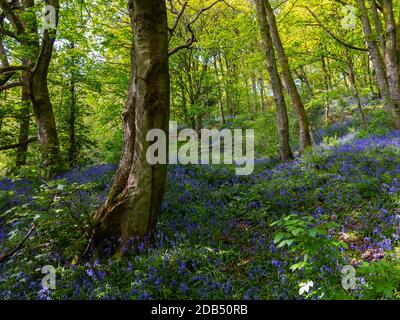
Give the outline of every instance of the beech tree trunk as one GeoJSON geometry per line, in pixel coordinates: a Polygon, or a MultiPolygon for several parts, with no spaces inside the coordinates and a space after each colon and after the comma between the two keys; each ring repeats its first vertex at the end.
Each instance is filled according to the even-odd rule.
{"type": "Polygon", "coordinates": [[[385,61],[386,65],[391,101],[394,120],[396,127],[400,129],[400,62],[398,58],[398,54],[397,49],[398,49],[397,40],[397,27],[394,15],[393,9],[393,5],[392,0],[382,0],[382,6],[385,18],[387,34],[385,61]]]}
{"type": "Polygon", "coordinates": [[[360,9],[361,15],[361,20],[364,34],[365,34],[368,50],[372,60],[374,67],[377,81],[380,92],[382,97],[385,110],[388,111],[393,110],[393,105],[391,99],[388,81],[386,74],[386,70],[384,62],[378,45],[373,34],[367,11],[364,0],[357,0],[360,9]]]}
{"type": "Polygon", "coordinates": [[[397,53],[399,64],[400,62],[400,12],[399,10],[399,14],[397,26],[397,53]]]}
{"type": "MultiPolygon", "coordinates": [[[[3,13],[12,24],[16,38],[21,46],[25,56],[29,58],[34,65],[29,74],[25,72],[22,76],[23,87],[22,100],[28,101],[28,94],[31,101],[38,129],[38,139],[42,147],[42,153],[43,157],[42,162],[46,170],[46,176],[51,177],[55,164],[59,161],[60,157],[59,144],[53,110],[48,91],[47,80],[48,70],[52,55],[56,32],[56,30],[46,30],[39,32],[36,21],[26,19],[25,12],[35,6],[35,0],[11,1],[0,0],[0,6],[3,13]],[[42,34],[41,41],[38,40],[42,34]]],[[[25,140],[29,126],[29,118],[21,121],[20,134],[20,140],[25,140]]],[[[21,146],[18,155],[17,163],[25,163],[26,145],[19,143],[21,146]]],[[[55,8],[56,18],[56,27],[58,22],[59,0],[49,0],[45,3],[55,8]]],[[[22,114],[27,115],[27,109],[25,106],[22,114]]]]}
{"type": "Polygon", "coordinates": [[[378,9],[375,0],[369,0],[369,2],[371,6],[372,14],[375,27],[375,33],[378,39],[380,48],[381,50],[381,55],[385,57],[386,46],[385,42],[384,33],[382,26],[381,20],[378,13],[378,9]]]}
{"type": "Polygon", "coordinates": [[[269,27],[273,43],[275,47],[282,71],[283,78],[297,115],[299,128],[300,148],[300,153],[304,153],[305,149],[312,145],[309,124],[305,108],[293,78],[286,53],[283,46],[279,33],[274,12],[269,1],[270,0],[264,0],[264,4],[269,27]]]}
{"type": "MultiPolygon", "coordinates": [[[[38,130],[38,139],[42,147],[42,153],[43,163],[47,171],[47,175],[51,176],[54,170],[54,166],[60,161],[60,153],[59,142],[55,119],[52,105],[49,94],[47,77],[48,79],[48,71],[51,60],[56,31],[54,30],[45,30],[43,36],[42,42],[36,64],[31,74],[30,81],[30,94],[38,130]]],[[[59,7],[58,0],[49,1],[49,4],[53,5],[56,9],[57,17],[59,7]]]]}
{"type": "Polygon", "coordinates": [[[146,158],[146,152],[150,142],[145,141],[148,131],[154,128],[163,129],[167,134],[169,119],[169,100],[168,39],[166,6],[164,0],[134,0],[129,2],[129,6],[133,34],[132,67],[132,73],[127,102],[123,113],[124,147],[123,153],[110,195],[105,205],[95,216],[94,220],[95,225],[94,244],[100,254],[107,243],[120,254],[122,248],[131,240],[142,239],[154,231],[159,214],[165,186],[167,169],[167,165],[150,165],[146,158]]]}
{"type": "Polygon", "coordinates": [[[288,161],[294,158],[289,143],[289,124],[286,106],[284,98],[281,80],[279,76],[278,69],[269,28],[265,11],[264,0],[255,0],[258,22],[260,27],[263,46],[266,56],[267,68],[270,78],[271,85],[273,92],[276,109],[279,143],[279,152],[281,161],[288,161]]]}
{"type": "MultiPolygon", "coordinates": [[[[35,59],[30,59],[34,64],[29,76],[29,89],[24,90],[29,93],[38,130],[38,139],[41,145],[42,157],[42,162],[46,171],[45,175],[50,178],[54,173],[56,164],[60,161],[60,153],[58,136],[53,109],[50,99],[47,80],[49,66],[51,61],[53,48],[56,35],[56,29],[47,29],[42,32],[39,32],[36,21],[24,21],[23,15],[16,15],[14,7],[20,4],[17,2],[8,3],[1,0],[1,7],[9,19],[13,24],[23,50],[27,51],[35,59]],[[42,33],[41,41],[37,40],[42,33]]],[[[55,24],[58,26],[59,0],[50,0],[46,3],[55,8],[56,18],[55,24]]],[[[22,2],[22,9],[25,11],[35,6],[35,0],[26,0],[22,2]]]]}

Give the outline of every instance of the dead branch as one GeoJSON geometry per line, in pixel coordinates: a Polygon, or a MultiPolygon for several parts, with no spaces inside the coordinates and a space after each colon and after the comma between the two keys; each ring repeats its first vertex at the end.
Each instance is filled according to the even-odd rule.
{"type": "Polygon", "coordinates": [[[0,259],[0,263],[6,262],[5,261],[9,258],[10,258],[23,247],[23,246],[34,230],[36,226],[34,225],[32,225],[32,226],[23,239],[15,248],[1,256],[0,259]]]}

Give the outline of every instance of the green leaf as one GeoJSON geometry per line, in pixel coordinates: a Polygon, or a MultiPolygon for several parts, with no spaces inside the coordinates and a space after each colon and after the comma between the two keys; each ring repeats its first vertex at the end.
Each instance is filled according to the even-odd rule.
{"type": "Polygon", "coordinates": [[[314,229],[309,230],[309,233],[308,233],[310,237],[315,238],[317,235],[317,231],[314,229]]]}
{"type": "Polygon", "coordinates": [[[292,233],[295,237],[296,236],[302,232],[303,232],[303,229],[299,228],[297,228],[293,230],[292,233]]]}
{"type": "Polygon", "coordinates": [[[281,234],[277,234],[274,239],[274,242],[275,244],[279,242],[283,239],[284,235],[285,234],[279,233],[281,234]]]}

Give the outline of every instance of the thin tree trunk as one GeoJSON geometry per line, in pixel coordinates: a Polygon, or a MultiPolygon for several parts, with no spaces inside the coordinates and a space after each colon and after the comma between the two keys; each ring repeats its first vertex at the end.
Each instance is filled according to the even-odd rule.
{"type": "Polygon", "coordinates": [[[229,85],[224,69],[222,61],[221,54],[218,54],[218,60],[217,62],[220,68],[221,76],[223,80],[224,84],[225,97],[226,109],[229,113],[231,109],[230,102],[230,98],[229,85]]]}
{"type": "Polygon", "coordinates": [[[187,98],[185,86],[184,81],[184,80],[180,75],[179,84],[179,85],[181,93],[181,99],[182,97],[181,103],[182,103],[181,105],[184,118],[184,121],[187,125],[189,122],[189,120],[187,106],[187,98]]]}
{"type": "Polygon", "coordinates": [[[304,82],[307,88],[308,92],[308,96],[313,96],[313,90],[311,86],[310,81],[309,81],[306,73],[303,66],[300,66],[301,76],[303,78],[303,82],[304,82]]]}
{"type": "MultiPolygon", "coordinates": [[[[329,100],[328,93],[331,88],[325,61],[325,57],[322,57],[321,60],[322,68],[324,76],[325,83],[324,102],[324,112],[325,124],[328,124],[330,120],[330,105],[329,100]]],[[[344,75],[344,80],[346,83],[346,78],[344,75]]]]}
{"type": "MultiPolygon", "coordinates": [[[[3,37],[0,34],[0,59],[2,67],[8,67],[10,66],[7,55],[6,49],[5,49],[3,37]]],[[[0,75],[0,86],[2,86],[6,84],[12,76],[15,73],[11,72],[7,72],[9,73],[4,73],[0,75]]]]}
{"type": "Polygon", "coordinates": [[[254,71],[251,76],[251,85],[253,108],[253,113],[256,115],[258,111],[257,112],[258,102],[258,97],[256,81],[256,77],[254,73],[254,71]]]}
{"type": "MultiPolygon", "coordinates": [[[[367,83],[370,89],[373,96],[375,96],[376,94],[374,87],[374,84],[372,72],[370,64],[370,56],[368,55],[366,55],[366,67],[367,73],[366,71],[367,77],[367,83]]],[[[380,96],[379,88],[378,91],[377,95],[379,95],[380,96]]]]}
{"type": "Polygon", "coordinates": [[[75,81],[75,77],[72,73],[70,83],[70,110],[68,123],[69,125],[69,138],[68,159],[69,167],[73,168],[77,165],[78,151],[77,143],[76,138],[76,124],[77,102],[75,81]]]}
{"type": "Polygon", "coordinates": [[[265,92],[264,79],[262,75],[261,75],[259,80],[260,86],[260,96],[261,110],[264,114],[265,110],[265,92]]]}
{"type": "Polygon", "coordinates": [[[221,87],[219,73],[217,63],[217,57],[214,57],[213,59],[214,67],[216,78],[216,82],[218,93],[218,103],[219,107],[220,121],[223,126],[225,123],[225,118],[223,106],[222,92],[221,87]]]}
{"type": "Polygon", "coordinates": [[[234,95],[232,83],[232,77],[230,65],[227,55],[224,55],[224,59],[225,65],[227,72],[227,96],[228,110],[231,116],[234,116],[233,95],[234,95]]]}
{"type": "Polygon", "coordinates": [[[235,118],[237,111],[238,110],[240,109],[238,87],[237,83],[239,76],[237,67],[235,63],[233,63],[232,68],[232,85],[233,89],[232,102],[232,113],[235,118]]]}
{"type": "Polygon", "coordinates": [[[282,71],[283,78],[285,82],[297,115],[299,127],[300,147],[300,153],[304,153],[305,149],[312,145],[309,124],[306,112],[301,98],[299,94],[291,72],[287,56],[282,43],[279,33],[274,12],[269,1],[270,0],[264,0],[264,3],[266,14],[273,43],[277,52],[282,71]]]}
{"type": "Polygon", "coordinates": [[[353,62],[347,48],[345,48],[345,54],[348,68],[349,72],[349,80],[354,97],[356,98],[357,106],[364,129],[367,129],[368,126],[364,111],[362,105],[360,97],[358,92],[354,70],[353,62]]]}
{"type": "Polygon", "coordinates": [[[132,77],[127,101],[123,115],[124,137],[124,150],[117,174],[109,197],[105,205],[95,216],[96,231],[94,237],[94,243],[100,253],[108,241],[112,244],[113,248],[119,252],[129,239],[140,239],[154,232],[163,197],[166,179],[167,166],[162,164],[150,165],[146,157],[146,152],[150,142],[146,141],[146,135],[151,129],[158,128],[168,133],[169,109],[169,99],[168,41],[167,18],[165,0],[150,0],[144,1],[134,0],[129,3],[133,34],[132,77]]]}
{"type": "Polygon", "coordinates": [[[258,21],[261,32],[262,41],[267,63],[267,69],[270,76],[270,80],[276,106],[277,123],[279,142],[279,152],[281,161],[288,161],[293,158],[289,142],[289,124],[286,106],[282,89],[281,80],[279,76],[278,69],[269,28],[265,11],[264,0],[255,0],[258,21]]]}
{"type": "Polygon", "coordinates": [[[333,90],[334,87],[332,77],[331,65],[329,57],[326,57],[326,61],[327,75],[329,86],[330,90],[333,90]]]}
{"type": "MultiPolygon", "coordinates": [[[[19,135],[18,143],[22,145],[17,149],[16,162],[16,167],[18,168],[24,166],[27,162],[27,158],[28,144],[21,144],[29,139],[30,115],[30,104],[29,81],[29,71],[23,70],[21,80],[22,80],[21,101],[22,106],[21,111],[21,115],[19,135]]],[[[29,66],[30,62],[27,58],[22,59],[22,64],[25,66],[29,66]]]]}

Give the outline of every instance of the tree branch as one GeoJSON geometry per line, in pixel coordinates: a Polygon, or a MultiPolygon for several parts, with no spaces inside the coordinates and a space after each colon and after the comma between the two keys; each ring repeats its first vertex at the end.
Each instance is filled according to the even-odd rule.
{"type": "Polygon", "coordinates": [[[30,69],[26,66],[6,66],[4,67],[0,67],[0,73],[5,73],[24,70],[28,70],[30,69]]]}
{"type": "Polygon", "coordinates": [[[354,46],[343,41],[332,33],[319,19],[314,12],[312,12],[310,8],[307,6],[305,6],[305,7],[318,23],[325,31],[329,35],[336,41],[342,45],[351,49],[359,51],[368,52],[368,49],[354,46]]]}
{"type": "Polygon", "coordinates": [[[24,25],[22,21],[15,13],[7,0],[0,0],[0,6],[4,13],[13,25],[15,29],[17,34],[23,34],[25,30],[25,29],[24,25]]]}
{"type": "Polygon", "coordinates": [[[32,225],[32,226],[23,239],[14,249],[6,253],[0,257],[0,263],[1,263],[5,262],[8,258],[12,257],[15,253],[21,249],[26,241],[30,236],[34,230],[35,229],[35,225],[32,225]]]}
{"type": "Polygon", "coordinates": [[[0,146],[0,151],[10,150],[12,149],[16,149],[23,146],[27,145],[38,140],[38,138],[37,137],[33,137],[23,142],[6,146],[0,146]]]}
{"type": "MultiPolygon", "coordinates": [[[[0,60],[2,64],[2,67],[10,67],[6,51],[3,42],[3,40],[0,36],[0,60]]],[[[1,75],[0,78],[0,87],[4,85],[10,80],[14,73],[15,72],[8,72],[6,73],[1,75]]],[[[4,16],[0,16],[0,24],[3,17],[4,16]]]]}
{"type": "Polygon", "coordinates": [[[0,34],[11,37],[12,38],[16,39],[17,37],[17,35],[13,32],[9,30],[2,27],[0,27],[0,34]]]}
{"type": "Polygon", "coordinates": [[[176,29],[183,14],[188,4],[189,0],[186,0],[182,6],[181,10],[180,11],[177,15],[173,25],[170,29],[169,27],[169,41],[171,41],[173,35],[176,29]]]}
{"type": "Polygon", "coordinates": [[[22,81],[18,81],[14,82],[0,86],[0,92],[7,90],[14,87],[22,86],[22,81]]]}
{"type": "Polygon", "coordinates": [[[186,26],[187,30],[189,31],[191,35],[189,39],[185,43],[181,45],[176,47],[170,51],[168,55],[171,56],[182,49],[189,48],[193,45],[193,43],[197,42],[197,39],[192,28],[192,25],[198,20],[202,13],[209,10],[215,6],[217,4],[221,2],[225,2],[222,0],[217,0],[208,6],[200,9],[197,13],[192,20],[190,20],[186,26]]]}
{"type": "Polygon", "coordinates": [[[168,56],[171,56],[177,52],[181,50],[186,48],[190,48],[196,41],[197,43],[197,39],[194,33],[194,32],[191,31],[191,35],[192,34],[190,39],[188,39],[186,43],[176,47],[170,51],[169,50],[168,56]]]}

